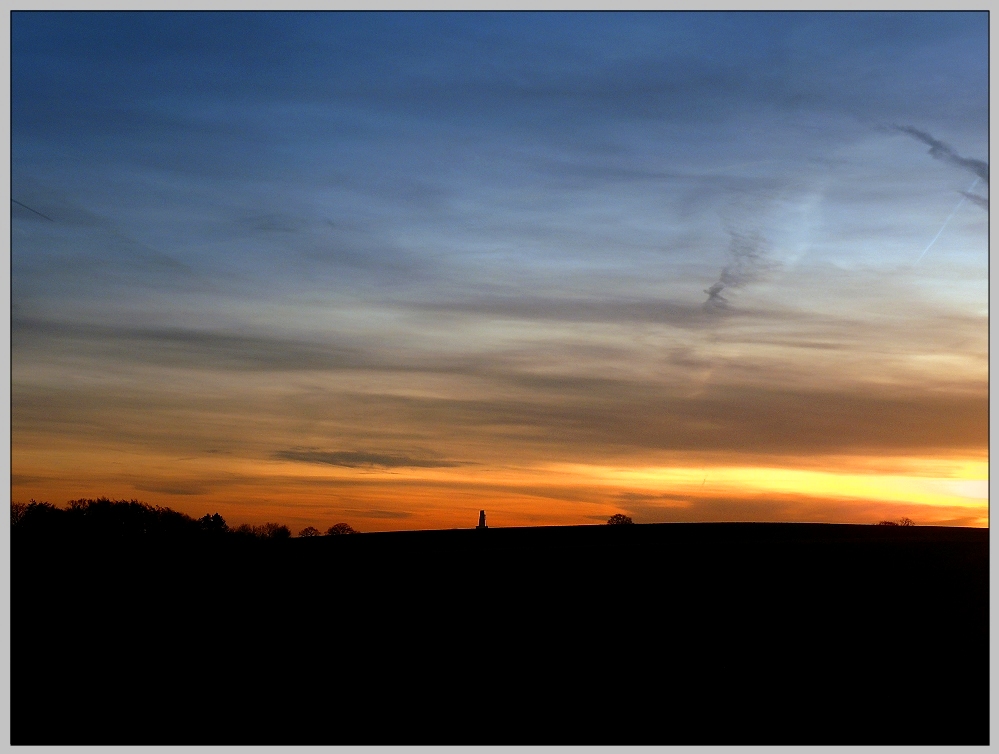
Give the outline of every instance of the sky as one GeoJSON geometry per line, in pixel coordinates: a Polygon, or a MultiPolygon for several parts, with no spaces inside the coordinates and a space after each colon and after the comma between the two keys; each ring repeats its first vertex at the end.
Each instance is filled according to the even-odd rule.
{"type": "Polygon", "coordinates": [[[597,524],[620,512],[638,523],[717,520],[869,523],[906,516],[919,524],[988,526],[988,13],[11,13],[11,492],[13,500],[134,499],[197,516],[218,512],[231,524],[276,521],[297,530],[344,521],[361,531],[474,527],[483,508],[490,526],[597,524]]]}

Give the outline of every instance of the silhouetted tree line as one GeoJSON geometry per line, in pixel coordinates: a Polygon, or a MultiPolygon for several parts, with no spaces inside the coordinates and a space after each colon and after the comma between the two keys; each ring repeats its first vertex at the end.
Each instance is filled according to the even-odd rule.
{"type": "MultiPolygon", "coordinates": [[[[259,525],[242,524],[232,529],[218,512],[198,519],[165,507],[153,506],[134,500],[113,500],[103,497],[95,500],[91,499],[70,500],[66,508],[59,508],[47,502],[11,503],[11,524],[13,537],[68,535],[83,538],[109,540],[168,540],[224,538],[228,540],[282,540],[291,538],[291,531],[286,525],[270,522],[259,525]]],[[[337,523],[327,531],[327,535],[355,533],[355,529],[344,523],[337,523]]],[[[319,531],[313,527],[306,527],[299,536],[319,536],[319,531]]]]}
{"type": "MultiPolygon", "coordinates": [[[[358,533],[349,524],[343,523],[337,523],[330,527],[325,533],[326,536],[331,536],[347,534],[353,534],[358,533]]],[[[313,526],[308,526],[299,532],[299,537],[313,537],[322,536],[321,532],[313,526]]]]}

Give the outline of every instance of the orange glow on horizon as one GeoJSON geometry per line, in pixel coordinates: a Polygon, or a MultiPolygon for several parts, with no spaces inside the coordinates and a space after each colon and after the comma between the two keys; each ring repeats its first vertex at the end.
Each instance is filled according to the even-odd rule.
{"type": "Polygon", "coordinates": [[[70,455],[56,448],[15,455],[12,500],[43,499],[58,505],[79,497],[133,498],[198,516],[217,511],[233,523],[287,522],[294,532],[310,524],[322,529],[343,520],[362,531],[472,527],[479,509],[487,509],[491,526],[572,525],[601,523],[614,513],[626,512],[638,522],[720,520],[820,521],[862,524],[905,515],[917,522],[988,527],[988,462],[980,459],[858,459],[840,464],[842,471],[759,465],[638,466],[554,463],[525,466],[471,465],[435,468],[352,468],[287,461],[221,457],[182,459],[114,454],[97,447],[70,455]],[[744,501],[744,508],[733,507],[733,501],[744,501]],[[891,471],[864,471],[865,466],[891,471]]]}

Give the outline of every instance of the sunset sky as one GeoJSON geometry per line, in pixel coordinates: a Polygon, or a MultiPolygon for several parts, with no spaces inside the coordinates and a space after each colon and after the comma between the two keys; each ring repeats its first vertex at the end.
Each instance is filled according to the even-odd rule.
{"type": "Polygon", "coordinates": [[[218,512],[231,524],[277,521],[297,530],[344,521],[361,531],[471,527],[485,508],[490,526],[600,523],[621,512],[637,521],[822,521],[868,523],[907,515],[917,523],[988,526],[988,17],[986,13],[435,13],[151,14],[14,12],[11,16],[11,499],[134,498],[194,515],[218,512]]]}

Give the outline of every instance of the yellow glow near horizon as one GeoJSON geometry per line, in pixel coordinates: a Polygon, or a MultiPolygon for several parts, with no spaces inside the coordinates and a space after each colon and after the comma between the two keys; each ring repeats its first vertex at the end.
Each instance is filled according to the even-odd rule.
{"type": "Polygon", "coordinates": [[[161,454],[122,453],[108,447],[92,447],[72,453],[58,446],[43,449],[17,449],[12,455],[17,475],[12,480],[12,500],[33,498],[60,503],[78,497],[135,497],[199,516],[218,510],[235,523],[281,520],[298,528],[310,524],[321,528],[344,519],[359,529],[442,528],[465,525],[483,507],[497,526],[561,525],[599,522],[624,510],[643,520],[722,520],[745,515],[754,520],[869,522],[906,515],[921,523],[963,521],[960,525],[988,526],[988,463],[986,458],[853,457],[785,459],[787,464],[731,465],[685,462],[664,466],[589,463],[480,463],[441,467],[350,467],[270,459],[223,456],[178,457],[161,454]],[[744,515],[739,513],[738,500],[747,501],[744,515]]]}
{"type": "Polygon", "coordinates": [[[756,492],[788,493],[820,497],[856,498],[868,500],[937,506],[988,507],[988,463],[979,461],[958,460],[943,463],[950,473],[931,477],[910,474],[842,473],[789,468],[736,466],[698,467],[655,467],[631,468],[568,464],[553,465],[552,472],[586,478],[589,482],[614,487],[628,487],[660,491],[667,490],[689,494],[698,494],[709,490],[713,495],[722,491],[733,494],[756,492]]]}

